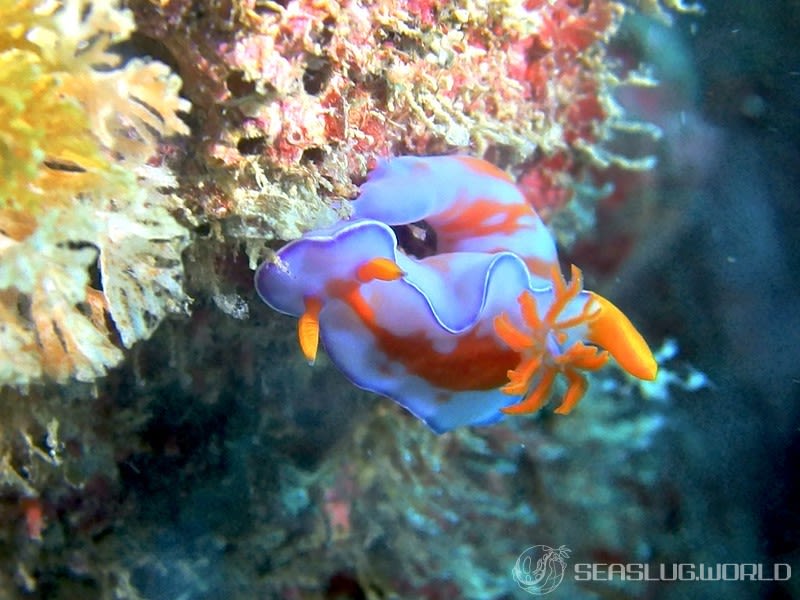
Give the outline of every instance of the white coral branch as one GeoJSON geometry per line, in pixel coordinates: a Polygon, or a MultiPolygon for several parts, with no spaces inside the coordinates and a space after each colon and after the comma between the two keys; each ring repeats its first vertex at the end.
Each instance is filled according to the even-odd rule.
{"type": "Polygon", "coordinates": [[[155,190],[144,188],[138,201],[122,212],[106,212],[99,215],[105,224],[97,240],[100,251],[100,265],[103,288],[109,311],[124,346],[129,347],[139,339],[148,339],[162,319],[169,313],[186,313],[190,300],[182,286],[183,270],[181,253],[189,242],[188,231],[177,223],[165,206],[167,198],[155,190]]]}

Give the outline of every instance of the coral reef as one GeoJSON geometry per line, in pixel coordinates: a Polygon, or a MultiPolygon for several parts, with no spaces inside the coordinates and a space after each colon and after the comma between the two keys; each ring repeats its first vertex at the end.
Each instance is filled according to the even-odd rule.
{"type": "MultiPolygon", "coordinates": [[[[651,166],[650,157],[626,157],[611,148],[617,131],[653,134],[655,130],[625,117],[613,94],[621,86],[651,84],[633,68],[623,75],[608,56],[607,45],[626,9],[620,2],[528,2],[523,5],[423,2],[211,4],[205,7],[181,0],[157,3],[135,0],[124,10],[115,1],[4,2],[0,15],[0,59],[3,63],[3,180],[0,196],[3,261],[9,265],[0,282],[4,323],[0,351],[17,359],[6,363],[0,383],[24,384],[49,379],[91,381],[123,358],[120,349],[148,336],[167,314],[185,311],[189,300],[183,289],[181,257],[192,229],[243,243],[252,265],[266,256],[265,239],[289,239],[348,210],[341,197],[350,197],[376,157],[466,148],[517,174],[528,198],[547,218],[559,213],[552,226],[565,246],[589,229],[601,179],[592,168],[614,164],[630,170],[651,166]],[[177,95],[181,82],[164,63],[135,57],[123,63],[119,51],[153,53],[177,70],[194,105],[192,136],[177,144],[162,143],[164,136],[190,132],[177,113],[188,111],[189,103],[177,95]]],[[[218,264],[208,264],[210,287],[219,279],[218,264]]]]}
{"type": "MultiPolygon", "coordinates": [[[[548,419],[436,437],[389,404],[354,391],[323,363],[313,370],[297,359],[290,325],[257,309],[251,267],[268,254],[271,240],[290,239],[349,210],[347,201],[377,157],[467,150],[514,174],[566,246],[590,231],[609,165],[627,171],[651,166],[649,155],[629,155],[615,135],[656,135],[653,129],[626,116],[614,97],[622,86],[654,83],[636,64],[622,69],[607,50],[628,5],[604,0],[445,3],[437,0],[347,2],[172,0],[0,0],[0,525],[0,590],[42,597],[154,598],[253,597],[488,597],[511,593],[513,560],[532,540],[573,544],[576,557],[617,556],[644,560],[670,550],[661,534],[676,509],[648,449],[664,424],[663,402],[636,409],[652,389],[636,387],[615,374],[595,382],[585,410],[564,423],[548,419]]],[[[641,1],[640,5],[663,16],[682,2],[641,1]]]]}
{"type": "MultiPolygon", "coordinates": [[[[296,354],[291,325],[262,312],[243,322],[225,315],[210,301],[186,323],[166,321],[149,343],[134,347],[135,369],[103,380],[96,401],[81,397],[39,404],[62,425],[52,433],[47,421],[24,428],[4,473],[4,518],[14,524],[0,541],[3,584],[32,592],[81,590],[86,597],[169,598],[180,592],[190,599],[211,596],[313,598],[335,597],[330,590],[349,582],[352,597],[503,597],[516,587],[509,574],[518,554],[532,543],[555,541],[571,546],[576,561],[611,555],[644,562],[668,550],[659,536],[677,500],[667,493],[668,475],[657,468],[658,455],[651,451],[665,425],[669,403],[644,399],[638,386],[612,370],[593,384],[583,410],[566,420],[548,416],[437,436],[401,409],[354,390],[324,360],[313,370],[302,361],[279,358],[296,354]],[[41,541],[30,537],[25,504],[12,498],[10,479],[23,479],[42,506],[41,541]],[[172,370],[161,367],[166,346],[172,358],[172,370]]],[[[595,590],[572,587],[571,598],[590,598],[595,590]]],[[[18,404],[14,427],[25,424],[23,406],[18,404]]],[[[248,302],[255,302],[255,293],[242,292],[248,302]]]]}
{"type": "Polygon", "coordinates": [[[67,0],[63,3],[2,1],[0,8],[0,190],[0,312],[2,318],[0,384],[31,384],[43,379],[91,381],[123,358],[114,338],[118,334],[125,348],[148,336],[169,311],[183,310],[187,300],[181,286],[181,251],[189,237],[171,215],[178,202],[163,191],[175,185],[167,168],[150,166],[147,161],[157,153],[159,136],[189,131],[176,112],[188,110],[188,103],[176,95],[181,82],[161,63],[133,59],[120,66],[121,58],[108,49],[129,37],[134,27],[132,14],[112,1],[67,0]],[[99,256],[99,275],[94,282],[90,272],[99,256]]]}
{"type": "MultiPolygon", "coordinates": [[[[587,166],[616,164],[638,169],[653,165],[650,157],[625,157],[608,144],[618,131],[652,133],[652,128],[627,120],[612,96],[619,86],[652,83],[632,69],[630,74],[618,73],[606,49],[626,9],[620,2],[576,1],[508,3],[458,2],[313,2],[212,4],[202,9],[185,0],[156,3],[134,0],[139,33],[176,66],[195,109],[195,151],[182,162],[181,172],[195,175],[182,181],[196,218],[244,242],[253,265],[264,257],[263,239],[293,239],[306,230],[335,218],[330,208],[346,213],[348,206],[330,202],[351,196],[376,158],[404,154],[438,154],[460,149],[488,160],[522,178],[531,201],[547,217],[563,207],[579,187],[591,188],[587,166]]],[[[565,239],[579,234],[564,227],[565,239]]]]}

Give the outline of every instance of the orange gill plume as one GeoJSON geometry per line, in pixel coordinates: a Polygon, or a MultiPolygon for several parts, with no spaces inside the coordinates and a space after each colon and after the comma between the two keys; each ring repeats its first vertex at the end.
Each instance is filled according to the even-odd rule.
{"type": "Polygon", "coordinates": [[[586,391],[589,384],[580,371],[594,371],[604,366],[609,358],[608,352],[578,340],[565,350],[554,352],[554,343],[560,348],[568,339],[567,329],[590,324],[600,315],[601,306],[596,300],[597,296],[592,295],[577,315],[561,318],[561,313],[582,291],[582,272],[573,264],[568,285],[556,266],[552,269],[553,289],[553,303],[541,318],[534,294],[526,289],[517,297],[526,331],[518,329],[504,313],[495,318],[494,327],[497,334],[511,349],[520,354],[521,360],[516,368],[508,371],[509,383],[502,387],[502,391],[510,395],[525,395],[522,401],[502,409],[505,414],[520,414],[538,411],[547,402],[556,376],[560,373],[566,378],[568,386],[566,394],[555,412],[561,414],[567,414],[575,407],[586,391]]]}

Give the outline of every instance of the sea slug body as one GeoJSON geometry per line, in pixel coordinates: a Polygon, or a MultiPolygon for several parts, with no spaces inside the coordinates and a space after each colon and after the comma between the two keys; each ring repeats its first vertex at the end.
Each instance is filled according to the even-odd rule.
{"type": "Polygon", "coordinates": [[[353,217],[325,229],[311,231],[280,249],[276,260],[261,265],[256,274],[256,287],[262,299],[275,310],[299,318],[298,335],[305,356],[313,362],[319,338],[335,365],[357,386],[392,398],[439,433],[461,426],[490,424],[509,414],[537,411],[548,401],[556,375],[563,374],[569,387],[556,412],[568,413],[584,394],[587,383],[581,371],[600,369],[611,356],[634,377],[654,379],[657,366],[645,341],[619,309],[601,296],[582,289],[580,271],[574,267],[569,284],[561,277],[554,243],[549,232],[506,174],[483,160],[461,156],[405,157],[385,160],[373,170],[353,205],[353,217]],[[436,235],[436,253],[421,259],[410,255],[400,247],[393,227],[408,225],[424,220],[436,235]]]}

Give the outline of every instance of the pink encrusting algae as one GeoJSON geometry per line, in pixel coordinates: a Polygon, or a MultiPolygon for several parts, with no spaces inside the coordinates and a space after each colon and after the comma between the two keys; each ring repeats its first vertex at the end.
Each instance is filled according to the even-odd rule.
{"type": "MultiPolygon", "coordinates": [[[[606,49],[627,8],[622,2],[565,0],[499,4],[441,2],[436,0],[339,2],[247,2],[208,9],[198,21],[188,0],[172,0],[159,5],[141,0],[134,3],[140,32],[163,43],[175,61],[199,118],[193,129],[201,151],[188,158],[196,171],[210,174],[185,183],[205,219],[236,215],[246,222],[249,232],[272,238],[291,239],[326,217],[328,201],[352,196],[375,159],[394,155],[451,153],[459,150],[488,159],[521,180],[531,203],[546,215],[563,209],[573,195],[574,182],[585,179],[588,164],[626,162],[602,147],[615,123],[622,118],[611,94],[622,79],[606,49]]],[[[247,247],[253,261],[258,251],[247,247]]]]}

